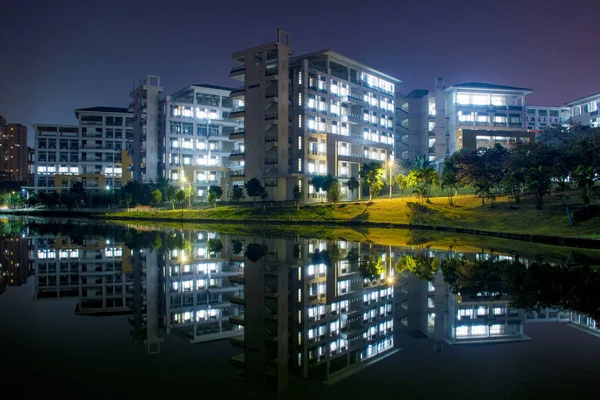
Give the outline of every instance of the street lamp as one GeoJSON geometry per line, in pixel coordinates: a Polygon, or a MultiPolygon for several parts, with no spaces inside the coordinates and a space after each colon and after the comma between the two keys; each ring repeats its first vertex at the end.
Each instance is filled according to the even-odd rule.
{"type": "MultiPolygon", "coordinates": [[[[183,184],[187,181],[184,174],[182,169],[182,173],[180,181],[182,184],[182,191],[183,189],[183,184]]],[[[191,193],[187,192],[189,193],[185,193],[188,195],[188,208],[191,209],[191,193]]],[[[189,183],[188,188],[188,192],[191,185],[191,183],[189,183]]]]}
{"type": "Polygon", "coordinates": [[[393,161],[389,160],[391,161],[388,161],[389,171],[389,199],[392,199],[392,184],[393,186],[392,179],[392,171],[393,161]]]}

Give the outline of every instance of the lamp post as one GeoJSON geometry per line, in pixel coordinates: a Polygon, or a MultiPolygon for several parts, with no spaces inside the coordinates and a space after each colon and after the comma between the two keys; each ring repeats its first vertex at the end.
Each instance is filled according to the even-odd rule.
{"type": "MultiPolygon", "coordinates": [[[[188,208],[191,209],[191,197],[192,197],[189,189],[191,188],[191,183],[189,183],[188,186],[188,193],[185,194],[188,196],[188,208]]],[[[183,184],[188,181],[185,179],[185,175],[183,175],[183,170],[182,168],[182,173],[180,181],[182,184],[182,191],[183,189],[183,184]]]]}
{"type": "Polygon", "coordinates": [[[392,179],[392,171],[393,161],[389,160],[388,162],[389,170],[389,199],[392,199],[392,184],[393,186],[392,179]]]}

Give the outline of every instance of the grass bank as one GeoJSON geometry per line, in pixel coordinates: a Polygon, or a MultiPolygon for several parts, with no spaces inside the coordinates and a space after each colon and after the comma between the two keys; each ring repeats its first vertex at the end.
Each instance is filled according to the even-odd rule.
{"type": "Polygon", "coordinates": [[[427,227],[446,229],[471,230],[491,233],[525,235],[537,235],[568,238],[600,239],[600,216],[597,212],[577,217],[574,225],[569,225],[569,220],[559,199],[550,197],[543,210],[536,210],[531,199],[526,199],[519,204],[509,205],[506,199],[498,199],[493,209],[489,205],[481,206],[481,200],[471,195],[464,195],[454,199],[454,205],[449,205],[447,198],[434,198],[423,206],[419,205],[417,199],[403,198],[389,200],[380,199],[369,202],[342,203],[335,206],[328,204],[305,205],[298,210],[292,207],[283,208],[217,207],[213,209],[197,210],[135,211],[130,212],[110,213],[103,217],[110,219],[153,220],[153,221],[222,222],[252,221],[259,222],[286,223],[290,222],[318,224],[323,223],[340,223],[354,226],[427,227]]]}

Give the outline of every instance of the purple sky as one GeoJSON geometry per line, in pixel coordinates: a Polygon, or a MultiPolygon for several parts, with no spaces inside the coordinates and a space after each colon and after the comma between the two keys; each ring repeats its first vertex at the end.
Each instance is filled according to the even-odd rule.
{"type": "Polygon", "coordinates": [[[102,1],[58,0],[50,2],[27,0],[4,0],[1,9],[0,49],[3,61],[0,70],[0,112],[9,122],[30,123],[74,123],[74,108],[102,105],[126,106],[132,83],[148,73],[160,75],[165,91],[172,92],[192,83],[236,84],[228,75],[233,51],[275,40],[277,27],[290,31],[295,55],[329,48],[403,80],[400,90],[406,93],[416,88],[432,88],[435,76],[444,76],[447,85],[471,81],[479,81],[532,88],[535,92],[526,99],[529,104],[559,104],[600,90],[599,68],[600,58],[596,44],[600,2],[596,0],[472,0],[312,1],[260,1],[256,0],[190,1],[102,1]]]}

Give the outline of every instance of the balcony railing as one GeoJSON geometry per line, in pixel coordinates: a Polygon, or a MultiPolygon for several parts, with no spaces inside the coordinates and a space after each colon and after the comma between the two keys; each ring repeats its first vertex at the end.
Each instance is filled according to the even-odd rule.
{"type": "Polygon", "coordinates": [[[266,164],[264,165],[274,165],[278,164],[278,160],[276,159],[270,159],[272,160],[266,159],[264,163],[266,164]]]}
{"type": "Polygon", "coordinates": [[[243,155],[245,154],[245,150],[238,150],[240,149],[231,151],[231,156],[239,155],[243,155]]]}
{"type": "Polygon", "coordinates": [[[278,141],[278,137],[276,136],[268,136],[266,137],[265,138],[265,142],[269,143],[272,142],[276,142],[278,141]]]}
{"type": "Polygon", "coordinates": [[[235,66],[231,68],[231,73],[241,71],[245,69],[245,65],[241,65],[239,66],[235,66]]]}
{"type": "Polygon", "coordinates": [[[265,114],[265,120],[269,120],[278,119],[278,113],[276,112],[274,113],[269,113],[265,114]]]}

